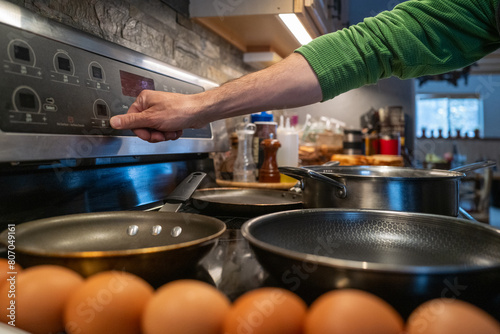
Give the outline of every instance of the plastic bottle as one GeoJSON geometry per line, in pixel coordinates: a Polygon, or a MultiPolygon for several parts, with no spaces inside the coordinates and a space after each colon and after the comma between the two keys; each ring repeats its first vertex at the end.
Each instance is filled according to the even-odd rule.
{"type": "Polygon", "coordinates": [[[298,166],[299,152],[299,134],[295,129],[291,127],[290,118],[287,117],[285,126],[282,126],[282,122],[280,119],[280,127],[278,127],[278,134],[277,138],[281,144],[281,148],[277,151],[277,160],[278,166],[289,166],[296,167],[298,166]]]}
{"type": "Polygon", "coordinates": [[[280,118],[277,128],[276,133],[276,139],[281,140],[282,137],[283,139],[283,135],[285,128],[285,126],[284,115],[281,115],[280,118]]]}
{"type": "Polygon", "coordinates": [[[236,131],[238,138],[238,153],[233,168],[233,181],[238,182],[256,182],[256,166],[252,154],[252,143],[256,127],[255,124],[249,123],[241,123],[236,127],[236,131]]]}

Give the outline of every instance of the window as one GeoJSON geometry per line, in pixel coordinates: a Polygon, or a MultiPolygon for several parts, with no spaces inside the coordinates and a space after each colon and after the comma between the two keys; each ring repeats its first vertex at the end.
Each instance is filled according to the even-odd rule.
{"type": "Polygon", "coordinates": [[[439,133],[444,138],[457,136],[458,130],[463,138],[466,134],[470,137],[474,137],[474,131],[478,129],[481,137],[483,133],[483,112],[482,101],[479,95],[475,94],[449,95],[423,94],[417,94],[416,99],[416,131],[417,137],[422,137],[424,130],[426,137],[439,137],[439,133]]]}

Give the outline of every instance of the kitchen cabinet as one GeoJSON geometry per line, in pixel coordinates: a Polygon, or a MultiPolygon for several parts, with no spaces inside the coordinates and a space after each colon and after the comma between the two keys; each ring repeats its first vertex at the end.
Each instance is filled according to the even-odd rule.
{"type": "Polygon", "coordinates": [[[347,0],[275,0],[271,1],[261,0],[246,1],[242,0],[217,0],[213,1],[199,0],[190,0],[190,17],[195,21],[216,33],[245,53],[244,60],[255,67],[265,67],[280,60],[288,55],[301,45],[279,18],[279,14],[295,14],[310,36],[314,38],[344,27],[347,23],[347,0]]]}

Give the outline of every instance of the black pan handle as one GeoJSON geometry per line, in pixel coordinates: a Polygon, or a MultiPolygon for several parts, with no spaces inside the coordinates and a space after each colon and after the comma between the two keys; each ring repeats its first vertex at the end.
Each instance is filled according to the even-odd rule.
{"type": "Polygon", "coordinates": [[[345,198],[347,195],[347,191],[346,187],[343,183],[323,175],[311,169],[303,167],[302,168],[296,167],[287,166],[285,167],[278,167],[280,173],[287,175],[300,180],[307,178],[313,179],[330,185],[338,188],[336,193],[337,197],[341,198],[345,198]]]}
{"type": "Polygon", "coordinates": [[[207,174],[203,172],[194,172],[184,179],[164,200],[165,204],[159,211],[177,212],[183,204],[189,200],[207,174]]]}

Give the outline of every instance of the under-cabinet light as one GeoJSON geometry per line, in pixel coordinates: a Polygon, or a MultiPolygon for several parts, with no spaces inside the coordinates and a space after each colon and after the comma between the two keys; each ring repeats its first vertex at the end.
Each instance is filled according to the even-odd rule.
{"type": "Polygon", "coordinates": [[[305,28],[298,18],[296,14],[292,13],[286,14],[279,14],[279,17],[299,42],[299,43],[303,45],[309,43],[312,39],[308,32],[307,32],[305,28]]]}

